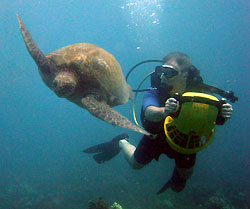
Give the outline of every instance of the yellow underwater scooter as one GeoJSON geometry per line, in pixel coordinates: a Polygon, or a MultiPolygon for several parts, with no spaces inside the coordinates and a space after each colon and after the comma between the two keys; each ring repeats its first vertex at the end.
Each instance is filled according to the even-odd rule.
{"type": "Polygon", "coordinates": [[[211,142],[213,138],[214,134],[214,129],[217,120],[222,120],[219,115],[219,113],[221,106],[226,100],[219,100],[215,97],[208,94],[192,92],[187,92],[182,95],[177,97],[180,107],[178,112],[172,116],[167,116],[164,122],[164,131],[166,136],[166,140],[171,147],[175,150],[180,153],[187,154],[192,154],[197,152],[203,149],[208,146],[211,142]]]}

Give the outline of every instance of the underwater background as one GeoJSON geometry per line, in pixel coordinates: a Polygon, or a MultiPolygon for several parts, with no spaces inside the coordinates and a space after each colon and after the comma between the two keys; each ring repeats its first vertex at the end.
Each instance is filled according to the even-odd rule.
{"type": "MultiPolygon", "coordinates": [[[[249,38],[250,34],[250,2],[246,0],[213,0],[209,1],[191,0],[182,1],[178,0],[129,0],[125,1],[117,0],[51,0],[0,0],[0,61],[1,65],[0,88],[0,209],[77,209],[88,208],[89,201],[95,201],[100,197],[110,205],[116,201],[125,209],[180,209],[215,208],[245,209],[250,208],[250,120],[250,70],[249,66],[250,56],[249,38]],[[137,145],[142,135],[130,131],[112,126],[92,116],[86,111],[64,99],[59,98],[45,86],[40,77],[35,63],[27,51],[19,29],[16,13],[20,15],[35,41],[44,53],[75,43],[84,42],[96,44],[113,54],[121,65],[124,75],[137,63],[149,59],[161,59],[169,52],[180,51],[189,55],[193,63],[201,72],[204,82],[226,90],[232,90],[240,100],[233,104],[233,116],[224,126],[216,127],[216,134],[211,146],[198,153],[194,173],[183,192],[177,194],[169,190],[159,196],[155,194],[167,180],[171,177],[174,165],[174,161],[161,154],[159,162],[153,161],[141,170],[132,170],[120,154],[109,162],[99,165],[88,155],[81,153],[84,148],[106,141],[123,132],[128,132],[132,144],[137,145]]],[[[155,63],[141,65],[131,75],[128,82],[135,89],[140,80],[154,69],[155,63]]],[[[132,120],[132,102],[114,108],[132,120]]],[[[142,95],[138,96],[136,109],[139,116],[142,95]]],[[[144,87],[150,86],[148,81],[144,87]]]]}

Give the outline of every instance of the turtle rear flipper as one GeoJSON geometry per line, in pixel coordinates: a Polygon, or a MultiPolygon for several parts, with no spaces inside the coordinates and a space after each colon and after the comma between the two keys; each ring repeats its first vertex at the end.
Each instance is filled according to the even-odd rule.
{"type": "Polygon", "coordinates": [[[146,135],[150,135],[150,133],[145,130],[138,127],[134,124],[130,122],[127,118],[123,116],[119,113],[111,108],[110,106],[103,102],[100,102],[95,99],[95,96],[89,95],[80,100],[84,108],[90,112],[91,114],[100,119],[107,122],[112,125],[117,126],[135,131],[146,135]]]}

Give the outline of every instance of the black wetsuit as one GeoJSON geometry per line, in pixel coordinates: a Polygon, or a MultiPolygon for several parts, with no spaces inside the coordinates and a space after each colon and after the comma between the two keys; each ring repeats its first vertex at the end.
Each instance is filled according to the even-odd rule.
{"type": "Polygon", "coordinates": [[[190,168],[194,166],[196,158],[196,154],[189,154],[187,155],[179,153],[172,149],[167,142],[163,127],[164,123],[164,120],[157,122],[151,122],[146,120],[144,114],[145,109],[149,106],[164,107],[166,100],[171,96],[168,94],[164,94],[158,90],[153,90],[146,92],[143,99],[143,103],[141,111],[141,118],[144,128],[148,131],[153,134],[157,134],[156,140],[144,135],[142,138],[134,153],[135,158],[138,163],[145,165],[152,161],[154,159],[158,160],[158,159],[161,154],[165,154],[170,158],[175,159],[175,164],[180,168],[190,168]]]}

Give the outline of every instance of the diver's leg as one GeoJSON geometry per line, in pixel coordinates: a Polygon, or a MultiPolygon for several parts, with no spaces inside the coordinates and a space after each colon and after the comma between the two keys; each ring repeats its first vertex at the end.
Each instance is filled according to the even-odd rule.
{"type": "Polygon", "coordinates": [[[139,169],[143,167],[150,162],[155,158],[158,156],[154,149],[155,145],[154,146],[155,140],[151,138],[148,136],[144,135],[137,147],[137,148],[129,143],[128,141],[124,140],[120,140],[119,145],[119,146],[124,154],[125,159],[127,160],[130,166],[134,169],[139,169]]]}
{"type": "Polygon", "coordinates": [[[171,187],[173,191],[178,192],[182,191],[185,188],[187,180],[190,178],[193,172],[193,168],[195,163],[196,158],[196,154],[188,155],[184,155],[180,154],[179,156],[175,158],[175,161],[176,165],[174,169],[173,174],[171,179],[172,183],[171,187]]]}
{"type": "Polygon", "coordinates": [[[129,164],[131,168],[135,169],[139,169],[143,167],[144,165],[137,162],[134,156],[134,153],[136,149],[136,147],[131,144],[126,140],[120,140],[119,142],[119,146],[121,149],[123,153],[125,158],[129,164]]]}
{"type": "Polygon", "coordinates": [[[193,173],[193,167],[189,168],[181,168],[177,166],[176,167],[177,171],[180,175],[182,178],[187,179],[191,177],[193,173]]]}

